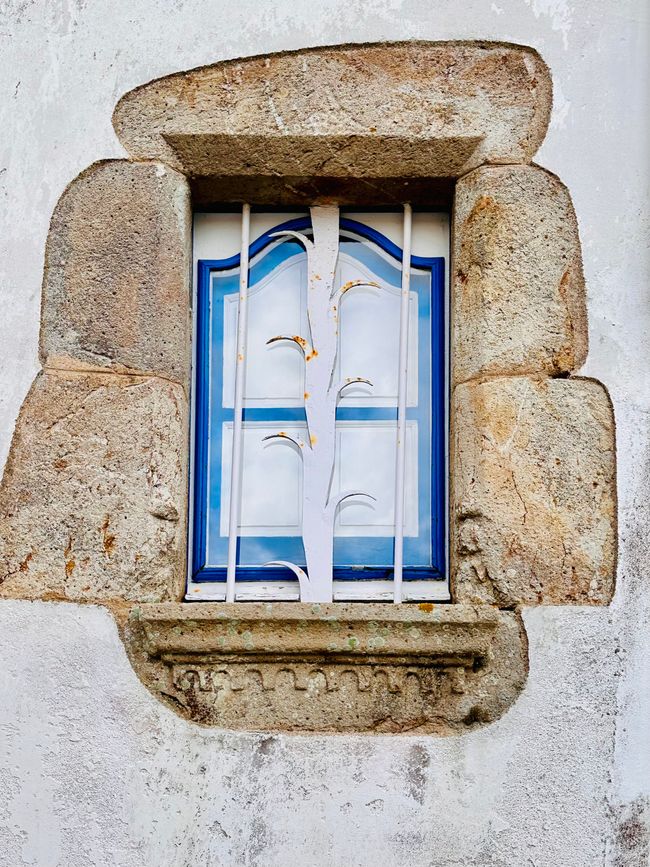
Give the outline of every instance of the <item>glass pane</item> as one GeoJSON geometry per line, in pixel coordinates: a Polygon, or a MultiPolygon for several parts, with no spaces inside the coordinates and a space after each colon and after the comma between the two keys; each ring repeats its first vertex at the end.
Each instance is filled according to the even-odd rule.
{"type": "MultiPolygon", "coordinates": [[[[399,342],[399,330],[401,283],[401,270],[358,242],[343,241],[341,245],[339,280],[342,285],[357,279],[379,284],[377,288],[361,286],[353,288],[343,296],[340,313],[340,342],[338,362],[338,376],[340,380],[361,376],[373,382],[372,390],[364,385],[347,387],[341,402],[341,406],[397,406],[399,342]],[[376,267],[365,266],[352,257],[356,254],[363,257],[376,267]]],[[[418,385],[418,312],[417,295],[411,292],[407,403],[411,406],[416,405],[418,385]]]]}
{"type": "MultiPolygon", "coordinates": [[[[358,498],[344,502],[335,520],[334,567],[378,567],[390,569],[393,560],[394,504],[401,267],[399,249],[381,236],[364,236],[342,218],[337,284],[359,281],[373,285],[355,286],[342,297],[339,312],[339,350],[332,384],[359,377],[372,381],[347,387],[338,405],[336,428],[337,451],[332,480],[332,495],[345,490],[362,490],[374,497],[374,501],[358,498]]],[[[302,245],[295,240],[267,240],[250,259],[242,472],[242,501],[239,526],[238,565],[255,567],[280,558],[304,566],[301,526],[303,472],[300,454],[286,439],[263,439],[281,431],[307,439],[304,409],[304,361],[300,349],[289,340],[268,344],[269,339],[281,335],[310,337],[307,313],[307,258],[302,245]]],[[[219,569],[226,565],[227,553],[239,272],[231,249],[229,258],[210,262],[207,344],[208,394],[206,505],[207,513],[205,539],[207,567],[219,569]]],[[[432,563],[432,369],[431,270],[412,268],[409,314],[409,356],[407,400],[404,566],[430,567],[432,563]]],[[[283,219],[262,214],[266,229],[273,229],[283,219]]]]}
{"type": "MultiPolygon", "coordinates": [[[[239,531],[240,536],[301,536],[302,464],[297,449],[285,440],[264,441],[264,437],[277,433],[279,429],[291,436],[306,438],[306,426],[301,424],[269,424],[262,422],[248,422],[244,429],[242,472],[242,504],[239,531]]],[[[353,489],[367,492],[375,498],[376,502],[359,499],[346,501],[340,509],[335,528],[336,536],[389,536],[393,533],[395,468],[395,423],[391,421],[344,421],[337,424],[337,454],[333,482],[333,493],[353,489]]],[[[407,424],[405,536],[418,536],[417,422],[411,420],[407,424]]],[[[232,442],[232,423],[223,424],[221,489],[221,513],[220,534],[226,538],[228,531],[232,442]]]]}
{"type": "MultiPolygon", "coordinates": [[[[283,406],[303,406],[304,368],[299,347],[288,342],[266,345],[269,339],[279,334],[309,336],[306,306],[306,256],[295,243],[285,243],[253,265],[249,290],[245,401],[246,407],[283,406]],[[297,252],[268,273],[269,266],[281,256],[285,248],[297,248],[297,252]]],[[[355,287],[343,296],[340,313],[340,340],[336,379],[362,377],[374,383],[372,390],[363,384],[348,387],[340,405],[396,406],[399,331],[394,324],[399,321],[401,271],[376,254],[370,255],[358,242],[341,242],[348,252],[340,255],[337,279],[340,285],[361,279],[379,285],[355,287]],[[380,267],[375,271],[352,258],[355,250],[380,267]]],[[[223,406],[233,407],[238,293],[234,291],[223,295],[223,406]]],[[[410,312],[408,405],[416,406],[418,383],[418,310],[417,295],[411,292],[410,312]]],[[[239,275],[232,275],[227,281],[236,291],[239,275]]]]}
{"type": "MultiPolygon", "coordinates": [[[[268,339],[281,334],[308,334],[306,308],[306,254],[298,252],[286,261],[277,266],[268,274],[262,266],[253,267],[251,273],[252,281],[261,274],[261,278],[250,284],[248,302],[248,324],[245,393],[245,407],[279,406],[303,406],[304,378],[304,365],[297,345],[286,342],[267,345],[268,339]]],[[[223,403],[224,407],[232,407],[234,400],[234,374],[236,346],[238,292],[223,295],[223,360],[224,372],[223,403]]]]}

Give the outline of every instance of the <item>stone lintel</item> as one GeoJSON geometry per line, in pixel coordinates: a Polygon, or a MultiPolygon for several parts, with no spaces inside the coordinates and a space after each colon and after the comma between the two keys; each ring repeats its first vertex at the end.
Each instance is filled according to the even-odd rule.
{"type": "Polygon", "coordinates": [[[446,733],[499,717],[523,686],[526,674],[526,652],[519,617],[488,606],[351,604],[259,603],[137,605],[123,628],[130,657],[141,679],[177,711],[195,721],[232,728],[290,731],[429,732],[446,733]]]}
{"type": "MultiPolygon", "coordinates": [[[[455,177],[461,174],[482,141],[482,136],[424,137],[420,141],[398,132],[390,137],[373,138],[360,134],[323,135],[318,137],[318,149],[314,151],[314,136],[300,135],[265,136],[256,134],[242,134],[238,139],[238,147],[234,150],[231,136],[221,133],[165,134],[164,139],[174,151],[181,165],[194,176],[209,177],[219,171],[226,177],[252,177],[267,176],[271,166],[283,166],[283,177],[299,176],[313,178],[324,176],[335,179],[355,177],[378,178],[397,176],[405,178],[455,177]],[[351,172],[353,166],[363,166],[363,171],[351,172]],[[332,156],[325,162],[323,156],[328,151],[332,156]]],[[[363,193],[358,191],[358,200],[364,200],[363,193]]]]}
{"type": "Polygon", "coordinates": [[[41,327],[41,358],[44,366],[66,369],[106,369],[124,373],[135,372],[161,376],[188,386],[190,365],[190,261],[191,213],[188,183],[182,175],[161,164],[114,160],[94,164],[73,180],[61,197],[53,214],[46,248],[41,327]]]}
{"type": "Polygon", "coordinates": [[[118,137],[133,158],[161,160],[190,176],[263,176],[277,179],[277,190],[282,190],[286,176],[370,178],[393,177],[457,177],[481,163],[528,163],[543,139],[549,122],[551,87],[549,71],[534,49],[497,43],[409,42],[325,47],[229,61],[159,79],[126,94],[117,105],[113,120],[118,137]]]}
{"type": "Polygon", "coordinates": [[[574,371],[584,363],[588,349],[586,298],[577,223],[568,190],[555,176],[535,166],[481,167],[459,180],[456,189],[454,214],[453,289],[453,378],[456,383],[484,376],[548,373],[552,375],[574,371]]]}
{"type": "Polygon", "coordinates": [[[601,383],[583,378],[510,377],[457,385],[453,393],[452,528],[453,543],[452,594],[457,602],[487,602],[508,607],[524,604],[607,604],[613,595],[616,560],[616,498],[614,421],[610,399],[601,383]]]}

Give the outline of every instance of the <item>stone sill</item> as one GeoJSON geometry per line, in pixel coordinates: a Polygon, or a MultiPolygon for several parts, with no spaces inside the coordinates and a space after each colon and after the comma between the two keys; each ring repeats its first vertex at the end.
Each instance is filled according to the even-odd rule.
{"type": "Polygon", "coordinates": [[[518,616],[489,606],[416,604],[315,604],[278,602],[270,603],[164,603],[133,607],[124,631],[131,661],[142,680],[176,711],[197,722],[247,730],[317,732],[447,732],[496,718],[512,701],[525,680],[525,652],[518,616]]]}
{"type": "Polygon", "coordinates": [[[317,604],[278,602],[274,603],[170,603],[141,606],[132,610],[131,616],[140,622],[146,638],[146,649],[150,655],[166,658],[192,655],[246,659],[263,659],[267,656],[302,659],[315,657],[352,663],[384,660],[400,664],[430,665],[434,661],[451,665],[471,665],[487,656],[492,636],[499,623],[499,611],[486,607],[430,604],[317,604]]]}

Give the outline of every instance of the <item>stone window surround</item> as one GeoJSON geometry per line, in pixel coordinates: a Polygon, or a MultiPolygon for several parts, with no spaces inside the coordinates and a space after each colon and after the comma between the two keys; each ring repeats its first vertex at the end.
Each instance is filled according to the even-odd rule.
{"type": "Polygon", "coordinates": [[[71,183],[55,208],[45,253],[40,372],[21,409],[0,493],[0,597],[101,603],[113,610],[134,667],[146,685],[176,711],[200,723],[236,728],[297,731],[452,732],[495,719],[508,708],[526,681],[527,657],[520,605],[609,603],[613,592],[616,552],[614,421],[609,397],[601,383],[574,375],[588,352],[585,291],[576,219],[568,192],[557,178],[531,161],[547,130],[551,101],[551,75],[537,52],[506,44],[407,42],[315,49],[222,63],[154,81],[124,96],[115,110],[114,127],[130,157],[94,164],[71,183]],[[362,205],[411,202],[437,205],[452,187],[451,382],[450,530],[452,605],[184,604],[191,324],[190,294],[191,200],[306,205],[326,201],[362,205]]]}

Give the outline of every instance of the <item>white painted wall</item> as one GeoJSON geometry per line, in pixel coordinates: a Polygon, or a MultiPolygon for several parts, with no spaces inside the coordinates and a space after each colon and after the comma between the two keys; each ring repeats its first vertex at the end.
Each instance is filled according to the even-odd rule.
{"type": "Polygon", "coordinates": [[[160,75],[225,58],[318,44],[404,38],[487,38],[527,43],[538,48],[554,73],[555,101],[552,126],[537,160],[567,182],[578,212],[589,292],[591,348],[585,372],[607,383],[616,408],[620,483],[620,570],[615,604],[609,609],[529,609],[526,613],[532,668],[524,695],[501,721],[476,733],[457,738],[273,738],[202,730],[179,719],[152,699],[132,672],[109,615],[99,608],[55,604],[0,602],[0,864],[4,867],[104,867],[224,867],[248,865],[263,867],[404,867],[470,865],[561,867],[647,865],[648,823],[650,808],[650,531],[650,326],[648,229],[650,31],[647,0],[437,0],[436,4],[412,0],[220,0],[5,0],[0,5],[0,199],[2,234],[0,256],[0,455],[4,461],[18,410],[37,368],[36,351],[44,243],[52,209],[68,181],[94,160],[123,154],[109,123],[114,104],[126,90],[160,75]]]}

